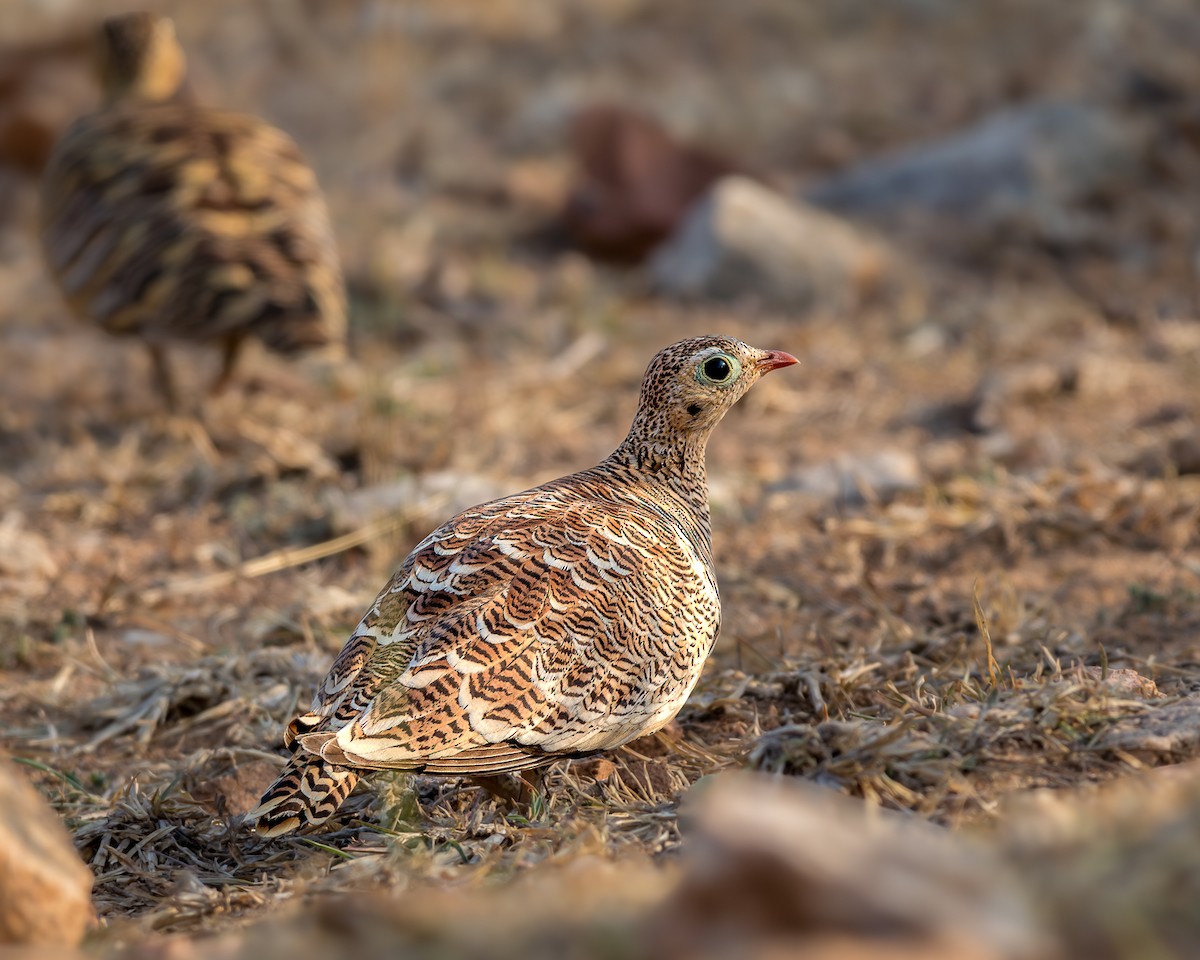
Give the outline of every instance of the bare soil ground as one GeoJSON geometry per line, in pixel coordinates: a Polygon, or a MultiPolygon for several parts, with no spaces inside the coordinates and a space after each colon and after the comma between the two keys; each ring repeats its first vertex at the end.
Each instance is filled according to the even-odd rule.
{"type": "MultiPolygon", "coordinates": [[[[352,366],[320,372],[254,353],[232,391],[199,405],[216,356],[182,347],[174,356],[197,416],[169,417],[158,406],[143,353],[70,320],[38,262],[32,183],[12,175],[0,224],[0,732],[65,817],[96,874],[97,950],[159,932],[226,931],[301,893],[417,883],[457,889],[590,855],[669,857],[678,844],[677,798],[703,774],[745,764],[812,779],[943,824],[988,829],[1010,793],[1103,780],[1200,754],[1189,711],[1200,692],[1200,459],[1195,450],[1200,353],[1194,266],[1200,155],[1185,123],[1128,100],[1129,85],[1151,74],[1195,108],[1200,85],[1194,42],[1200,22],[1186,4],[749,2],[361,3],[180,4],[173,11],[206,100],[266,115],[297,137],[327,186],[354,298],[352,366]],[[280,726],[309,695],[353,623],[406,550],[452,510],[595,463],[624,436],[645,362],[662,344],[708,331],[795,353],[803,364],[764,381],[721,426],[710,448],[714,533],[726,626],[699,690],[670,732],[610,759],[552,769],[543,803],[514,813],[457,781],[374,779],[327,834],[266,844],[239,833],[238,819],[277,769],[280,726]],[[1090,207],[1081,240],[1065,249],[1024,235],[907,250],[928,278],[918,296],[787,313],[755,307],[680,307],[648,296],[640,279],[525,240],[552,210],[568,168],[561,130],[571,109],[595,97],[626,101],[797,186],[887,149],[943,135],[1008,104],[1041,96],[1090,97],[1159,124],[1159,146],[1133,183],[1090,207]],[[806,466],[884,450],[916,458],[920,482],[902,493],[832,498],[803,492],[794,479],[806,466]],[[968,428],[980,383],[1005,377],[992,430],[968,428]],[[1139,736],[1159,718],[1171,735],[1139,736]]],[[[79,2],[67,19],[3,13],[6,40],[43,42],[113,5],[79,2]]]]}

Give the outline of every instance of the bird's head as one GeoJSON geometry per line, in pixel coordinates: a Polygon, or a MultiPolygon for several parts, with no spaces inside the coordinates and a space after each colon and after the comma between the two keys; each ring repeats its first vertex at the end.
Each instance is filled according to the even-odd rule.
{"type": "Polygon", "coordinates": [[[176,98],[184,89],[186,77],[186,57],[176,37],[173,21],[169,18],[145,11],[112,16],[104,20],[99,32],[97,51],[97,69],[106,100],[111,103],[122,101],[161,102],[176,98]]]}
{"type": "Polygon", "coordinates": [[[730,408],[767,372],[797,363],[796,358],[784,352],[757,349],[735,338],[709,335],[681,341],[662,350],[651,360],[643,379],[638,412],[629,439],[639,439],[656,448],[698,445],[702,448],[712,430],[730,408]]]}

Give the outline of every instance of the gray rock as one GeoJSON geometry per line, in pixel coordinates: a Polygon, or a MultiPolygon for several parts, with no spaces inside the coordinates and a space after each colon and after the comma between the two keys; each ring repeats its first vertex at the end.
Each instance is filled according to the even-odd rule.
{"type": "Polygon", "coordinates": [[[896,449],[884,449],[857,455],[846,455],[821,463],[801,468],[771,487],[769,492],[774,494],[797,492],[825,499],[836,499],[846,505],[863,504],[868,496],[886,498],[900,491],[918,488],[923,483],[923,474],[916,457],[907,451],[896,449]]]}
{"type": "Polygon", "coordinates": [[[1154,680],[1144,676],[1129,668],[1105,668],[1098,666],[1086,666],[1078,668],[1078,674],[1084,681],[1102,686],[1109,693],[1135,699],[1148,700],[1158,698],[1161,694],[1154,680]]]}
{"type": "Polygon", "coordinates": [[[1195,430],[1185,435],[1174,438],[1169,444],[1168,453],[1172,465],[1175,471],[1180,474],[1200,474],[1200,430],[1195,430]]]}
{"type": "Polygon", "coordinates": [[[385,516],[403,513],[409,517],[423,518],[427,515],[451,515],[476,504],[490,500],[510,492],[495,481],[481,476],[450,471],[439,471],[421,475],[405,475],[391,481],[362,488],[349,493],[331,490],[327,498],[327,509],[333,531],[340,534],[358,529],[385,516]]]}
{"type": "Polygon", "coordinates": [[[1032,362],[984,372],[969,405],[969,426],[973,432],[984,434],[998,432],[1003,428],[1006,411],[1017,405],[1034,403],[1063,393],[1071,379],[1071,372],[1061,364],[1046,362],[1032,362]]]}
{"type": "Polygon", "coordinates": [[[1130,754],[1147,763],[1179,762],[1196,758],[1200,751],[1200,696],[1193,695],[1132,717],[1123,718],[1115,722],[1105,731],[1098,744],[1101,748],[1120,750],[1130,754]]]}
{"type": "Polygon", "coordinates": [[[80,859],[62,823],[43,798],[10,763],[0,760],[0,945],[74,945],[80,941],[93,916],[90,900],[92,874],[80,859]]]}
{"type": "Polygon", "coordinates": [[[649,265],[650,282],[658,292],[685,300],[730,300],[753,298],[778,306],[800,309],[820,304],[846,305],[886,284],[895,273],[895,257],[882,241],[835,216],[792,201],[750,179],[734,176],[721,179],[704,198],[694,206],[676,233],[658,249],[649,265]]]}
{"type": "Polygon", "coordinates": [[[1109,355],[1082,353],[1076,356],[1053,362],[1032,361],[986,370],[968,404],[968,426],[972,431],[982,434],[998,431],[1004,426],[1006,413],[1016,407],[1029,406],[1069,393],[1090,400],[1124,396],[1136,382],[1139,374],[1136,363],[1122,358],[1109,355]]]}
{"type": "Polygon", "coordinates": [[[885,217],[911,209],[948,216],[994,220],[1049,206],[1059,209],[1131,174],[1139,161],[1141,138],[1132,126],[1098,107],[1074,102],[1038,101],[995,114],[945,140],[905,149],[874,159],[814,186],[805,196],[809,202],[841,213],[885,217]]]}

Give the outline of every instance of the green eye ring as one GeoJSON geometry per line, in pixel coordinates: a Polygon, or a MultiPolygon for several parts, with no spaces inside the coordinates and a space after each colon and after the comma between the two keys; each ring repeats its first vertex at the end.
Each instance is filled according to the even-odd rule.
{"type": "Polygon", "coordinates": [[[735,381],[741,373],[741,365],[737,358],[725,352],[719,352],[710,355],[701,360],[697,365],[695,375],[699,383],[719,386],[725,386],[735,381]]]}

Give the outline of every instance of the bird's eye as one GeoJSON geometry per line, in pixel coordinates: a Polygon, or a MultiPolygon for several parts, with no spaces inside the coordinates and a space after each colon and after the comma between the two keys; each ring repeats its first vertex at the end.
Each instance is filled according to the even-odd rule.
{"type": "Polygon", "coordinates": [[[735,358],[726,354],[718,354],[707,358],[697,367],[697,379],[701,381],[719,385],[727,383],[734,379],[739,371],[740,365],[735,358]]]}
{"type": "Polygon", "coordinates": [[[721,382],[728,378],[731,372],[731,368],[728,362],[722,357],[716,357],[709,360],[705,363],[705,374],[711,379],[717,382],[721,382]]]}

